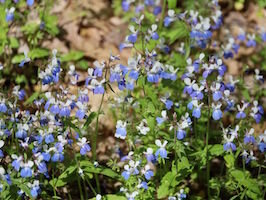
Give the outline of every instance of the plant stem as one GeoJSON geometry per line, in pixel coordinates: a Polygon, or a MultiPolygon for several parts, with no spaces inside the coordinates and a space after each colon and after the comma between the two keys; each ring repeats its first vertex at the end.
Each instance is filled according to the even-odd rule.
{"type": "Polygon", "coordinates": [[[193,129],[195,138],[197,139],[196,125],[197,119],[195,117],[193,120],[193,129]]]}
{"type": "MultiPolygon", "coordinates": [[[[103,103],[104,99],[105,91],[104,92],[102,95],[100,105],[98,109],[97,114],[96,123],[95,134],[92,135],[92,149],[93,163],[97,158],[96,150],[97,144],[97,140],[99,128],[99,117],[103,103]]],[[[96,183],[96,185],[98,193],[100,193],[100,186],[99,181],[98,174],[94,174],[96,183]]],[[[109,65],[110,61],[109,61],[106,69],[105,70],[105,80],[107,77],[107,70],[109,69],[109,65]]]]}
{"type": "Polygon", "coordinates": [[[80,178],[78,174],[78,184],[80,195],[80,199],[83,200],[84,200],[82,189],[80,181],[80,178]]]}
{"type": "Polygon", "coordinates": [[[159,26],[159,30],[161,30],[163,24],[164,14],[165,16],[166,4],[167,0],[164,0],[163,3],[162,13],[161,16],[159,26]]]}
{"type": "Polygon", "coordinates": [[[258,173],[257,178],[259,178],[261,171],[261,165],[259,165],[258,173]]]}
{"type": "MultiPolygon", "coordinates": [[[[54,197],[58,197],[57,196],[55,188],[56,182],[53,182],[53,189],[54,197]]],[[[52,167],[52,178],[54,181],[54,167],[52,167]]]]}
{"type": "Polygon", "coordinates": [[[210,94],[208,94],[208,119],[207,124],[206,139],[206,161],[207,175],[206,173],[207,179],[207,195],[209,200],[210,198],[210,189],[209,185],[210,173],[209,156],[208,144],[209,142],[208,143],[209,138],[209,134],[210,120],[210,94]]]}
{"type": "Polygon", "coordinates": [[[88,194],[85,182],[86,181],[82,180],[85,193],[85,199],[87,200],[88,198],[88,194]]]}
{"type": "Polygon", "coordinates": [[[90,181],[85,178],[85,179],[93,193],[94,193],[95,197],[97,194],[97,193],[91,184],[90,181]]]}
{"type": "Polygon", "coordinates": [[[177,159],[176,150],[176,142],[177,138],[176,134],[176,130],[174,130],[174,145],[175,149],[174,147],[175,154],[175,158],[176,172],[178,169],[177,159]]]}
{"type": "Polygon", "coordinates": [[[242,159],[243,171],[245,171],[245,161],[244,156],[242,159]]]}

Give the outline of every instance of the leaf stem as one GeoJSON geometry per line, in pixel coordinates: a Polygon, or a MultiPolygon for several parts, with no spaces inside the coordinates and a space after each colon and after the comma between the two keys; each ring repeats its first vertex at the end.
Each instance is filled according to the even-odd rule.
{"type": "Polygon", "coordinates": [[[207,124],[206,139],[206,161],[207,175],[206,173],[207,179],[207,195],[209,200],[211,196],[210,195],[209,178],[210,180],[210,171],[209,156],[208,143],[209,145],[209,136],[210,120],[210,95],[208,92],[208,119],[207,124]]]}
{"type": "Polygon", "coordinates": [[[82,189],[80,181],[80,177],[78,174],[78,184],[80,195],[80,199],[83,200],[84,200],[82,189]]]}
{"type": "MultiPolygon", "coordinates": [[[[96,122],[95,134],[92,135],[92,150],[93,162],[97,160],[97,155],[96,150],[97,144],[97,140],[99,128],[99,117],[102,107],[104,99],[105,91],[104,89],[104,93],[102,95],[99,108],[98,107],[96,122]]],[[[99,179],[97,174],[94,174],[95,180],[96,181],[96,185],[98,193],[102,192],[100,190],[100,188],[99,179]]],[[[105,70],[105,74],[104,76],[106,80],[107,75],[107,71],[109,68],[110,59],[107,66],[107,68],[105,70]]]]}
{"type": "Polygon", "coordinates": [[[163,23],[165,12],[166,8],[166,4],[167,0],[164,0],[163,3],[162,14],[160,20],[159,26],[159,30],[161,30],[163,23]]]}

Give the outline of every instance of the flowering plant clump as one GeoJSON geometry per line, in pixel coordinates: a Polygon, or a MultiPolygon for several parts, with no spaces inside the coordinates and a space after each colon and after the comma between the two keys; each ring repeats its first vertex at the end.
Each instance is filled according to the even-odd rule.
{"type": "Polygon", "coordinates": [[[261,27],[247,33],[242,28],[239,35],[230,34],[223,40],[218,40],[217,35],[223,24],[223,14],[218,2],[201,0],[205,10],[189,7],[190,3],[179,8],[176,0],[161,1],[151,0],[140,1],[134,0],[122,0],[116,9],[122,10],[125,17],[134,15],[129,25],[129,33],[119,47],[120,51],[131,49],[131,56],[124,63],[118,55],[111,55],[104,61],[96,61],[87,70],[85,79],[73,64],[66,63],[68,59],[60,54],[60,48],[44,55],[44,50],[36,50],[45,30],[53,36],[57,34],[56,23],[53,28],[42,21],[33,34],[24,27],[31,49],[20,59],[14,56],[9,32],[18,17],[29,9],[41,10],[46,4],[39,1],[7,1],[0,2],[0,27],[5,29],[5,39],[0,38],[4,56],[0,57],[2,76],[7,78],[10,68],[26,68],[32,66],[38,66],[38,74],[35,78],[38,91],[32,92],[29,97],[24,84],[15,80],[11,91],[0,91],[0,199],[131,199],[265,199],[265,169],[266,131],[260,125],[264,123],[265,88],[263,74],[266,64],[249,69],[252,73],[251,86],[247,87],[245,76],[248,70],[244,68],[241,76],[231,76],[228,70],[227,61],[237,56],[239,48],[253,48],[258,60],[266,47],[265,30],[261,27]],[[98,154],[101,115],[110,115],[104,107],[106,94],[112,94],[108,102],[112,116],[117,122],[112,132],[117,144],[109,148],[111,155],[108,162],[100,162],[98,154]],[[92,109],[91,98],[101,97],[97,111],[92,109]],[[112,193],[108,187],[107,181],[112,183],[112,193]],[[36,64],[40,58],[42,65],[36,64]],[[6,12],[1,12],[6,6],[6,12]]]}

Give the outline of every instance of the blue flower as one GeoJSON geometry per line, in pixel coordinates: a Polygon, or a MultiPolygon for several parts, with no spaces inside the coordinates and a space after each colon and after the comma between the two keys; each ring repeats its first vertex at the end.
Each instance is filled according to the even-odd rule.
{"type": "Polygon", "coordinates": [[[84,155],[91,150],[91,148],[88,143],[86,138],[84,136],[81,140],[80,138],[78,143],[77,143],[80,148],[80,154],[83,155],[84,155]]]}
{"type": "Polygon", "coordinates": [[[43,156],[43,160],[47,162],[50,160],[51,156],[48,152],[43,152],[41,155],[43,156]]]}
{"type": "Polygon", "coordinates": [[[59,113],[60,112],[60,108],[58,104],[55,104],[50,107],[50,112],[54,114],[55,115],[59,113]]]}
{"type": "Polygon", "coordinates": [[[51,161],[54,162],[58,162],[58,161],[62,162],[64,159],[64,155],[61,153],[57,152],[52,156],[51,161]]]}
{"type": "Polygon", "coordinates": [[[250,136],[246,135],[244,138],[244,144],[249,144],[247,143],[255,144],[256,142],[254,136],[250,136]]]}
{"type": "MultiPolygon", "coordinates": [[[[161,13],[162,9],[161,6],[155,6],[153,12],[154,15],[156,16],[161,13]]],[[[264,37],[266,38],[266,36],[264,37]]],[[[265,35],[266,35],[266,34],[265,33],[265,35]]],[[[266,39],[265,39],[265,40],[266,40],[266,39]]]]}
{"type": "Polygon", "coordinates": [[[19,170],[21,166],[22,156],[18,157],[15,155],[11,155],[11,157],[15,160],[12,162],[12,166],[16,171],[20,171],[19,170]]]}
{"type": "Polygon", "coordinates": [[[170,25],[174,20],[172,17],[168,17],[168,16],[164,18],[164,25],[165,27],[169,27],[170,25]]]}
{"type": "Polygon", "coordinates": [[[29,62],[30,62],[30,58],[27,56],[27,52],[25,50],[24,53],[25,58],[20,62],[19,67],[22,67],[20,68],[24,67],[25,64],[29,62]]]}
{"type": "Polygon", "coordinates": [[[246,115],[244,111],[248,106],[250,104],[246,103],[243,102],[243,105],[241,109],[240,105],[237,105],[238,113],[236,114],[236,118],[239,119],[243,119],[247,116],[246,115]]]}
{"type": "Polygon", "coordinates": [[[196,84],[194,84],[193,87],[193,92],[189,95],[193,98],[196,98],[198,100],[202,100],[204,96],[202,92],[204,90],[204,86],[200,86],[200,87],[196,84]]]}
{"type": "Polygon", "coordinates": [[[47,167],[45,162],[41,162],[37,165],[38,167],[39,172],[43,174],[47,172],[47,170],[48,172],[47,167]]]}
{"type": "Polygon", "coordinates": [[[145,5],[149,6],[153,6],[154,4],[154,0],[144,0],[145,5]]]}
{"type": "Polygon", "coordinates": [[[153,154],[153,149],[151,148],[147,148],[147,151],[145,152],[144,153],[148,162],[152,162],[156,159],[155,158],[153,154]]]}
{"type": "Polygon", "coordinates": [[[122,175],[125,180],[128,180],[130,176],[130,172],[128,171],[123,171],[121,175],[122,175]]]}
{"type": "Polygon", "coordinates": [[[9,8],[11,9],[6,9],[6,22],[8,22],[13,21],[14,17],[14,13],[15,9],[14,7],[9,8]]]}
{"type": "Polygon", "coordinates": [[[153,83],[158,83],[159,81],[159,75],[157,74],[148,74],[147,77],[147,81],[153,83]]]}
{"type": "Polygon", "coordinates": [[[249,47],[256,47],[256,41],[251,39],[247,41],[246,46],[249,47]]]}
{"type": "Polygon", "coordinates": [[[156,117],[156,122],[157,120],[158,125],[160,125],[165,121],[167,120],[167,114],[165,110],[164,109],[161,113],[162,117],[156,117]]]}
{"type": "Polygon", "coordinates": [[[139,161],[135,162],[132,160],[130,160],[128,165],[125,165],[124,167],[125,171],[123,171],[121,175],[122,175],[125,180],[128,180],[130,178],[131,174],[134,175],[135,175],[139,174],[139,170],[137,168],[140,163],[139,161]]]}
{"type": "Polygon", "coordinates": [[[138,71],[134,70],[131,70],[129,73],[129,77],[135,80],[137,80],[139,75],[138,71]]]}
{"type": "Polygon", "coordinates": [[[178,140],[183,140],[184,139],[186,135],[186,131],[182,130],[183,129],[178,129],[176,133],[176,136],[178,140]]]}
{"type": "Polygon", "coordinates": [[[156,158],[158,161],[159,156],[163,159],[167,158],[167,152],[165,148],[168,142],[166,141],[164,141],[163,145],[160,140],[156,140],[155,143],[159,148],[155,153],[156,158]]]}
{"type": "Polygon", "coordinates": [[[8,184],[9,185],[13,184],[12,183],[11,178],[9,174],[5,174],[5,176],[4,177],[8,184]]]}
{"type": "Polygon", "coordinates": [[[59,116],[64,117],[69,117],[70,116],[70,112],[71,112],[69,107],[68,106],[64,106],[60,109],[59,116]]]}
{"type": "Polygon", "coordinates": [[[126,127],[127,123],[120,120],[118,120],[116,126],[116,131],[115,136],[116,138],[125,139],[127,134],[126,127]]]}
{"type": "Polygon", "coordinates": [[[136,44],[137,38],[137,33],[134,33],[130,34],[127,38],[127,39],[129,42],[134,44],[135,42],[136,44]]]}
{"type": "Polygon", "coordinates": [[[20,90],[19,89],[18,96],[19,100],[24,100],[24,98],[26,94],[24,89],[20,90]]]}
{"type": "Polygon", "coordinates": [[[146,190],[148,189],[148,185],[147,182],[143,181],[140,183],[140,188],[142,188],[146,190]]]}
{"type": "Polygon", "coordinates": [[[232,151],[236,151],[236,147],[234,143],[230,142],[228,142],[223,145],[225,151],[227,151],[231,149],[232,151]]]}
{"type": "Polygon", "coordinates": [[[186,94],[186,93],[190,95],[193,91],[193,86],[195,82],[195,80],[191,81],[191,79],[190,78],[186,78],[185,77],[184,82],[186,85],[184,88],[183,93],[186,94]]]}
{"type": "Polygon", "coordinates": [[[125,0],[123,0],[122,3],[122,9],[126,12],[129,10],[131,1],[125,0]]]}
{"type": "Polygon", "coordinates": [[[50,135],[46,135],[45,138],[45,143],[48,144],[54,142],[54,138],[52,134],[48,134],[50,135]]]}
{"type": "Polygon", "coordinates": [[[245,112],[241,111],[237,113],[236,116],[237,119],[244,119],[246,116],[245,112]]]}
{"type": "Polygon", "coordinates": [[[31,167],[35,164],[31,161],[28,161],[26,164],[25,162],[22,168],[20,174],[22,175],[20,176],[24,178],[28,177],[31,177],[32,175],[32,171],[31,167]]]}
{"type": "Polygon", "coordinates": [[[244,138],[244,144],[249,144],[247,143],[255,144],[256,143],[255,139],[253,135],[254,133],[254,129],[252,128],[251,127],[250,131],[247,132],[244,138]]]}
{"type": "Polygon", "coordinates": [[[245,33],[242,33],[238,35],[237,38],[239,41],[245,41],[246,38],[245,33]]]}
{"type": "Polygon", "coordinates": [[[216,101],[220,100],[222,97],[222,92],[220,91],[215,91],[213,94],[213,100],[216,101]]]}
{"type": "Polygon", "coordinates": [[[233,58],[234,56],[233,52],[231,51],[224,51],[224,55],[223,55],[225,59],[233,58]]]}
{"type": "Polygon", "coordinates": [[[266,144],[263,142],[261,142],[257,145],[259,146],[259,150],[263,153],[266,151],[266,144]]]}
{"type": "Polygon", "coordinates": [[[33,6],[34,2],[34,0],[27,0],[27,5],[29,6],[33,6]]]}
{"type": "Polygon", "coordinates": [[[142,171],[142,172],[144,175],[146,179],[146,180],[150,180],[154,175],[154,172],[151,170],[149,165],[145,165],[145,167],[142,171]]]}
{"type": "Polygon", "coordinates": [[[0,112],[5,113],[6,113],[7,109],[7,107],[4,102],[5,101],[1,101],[0,104],[0,112]]]}
{"type": "Polygon", "coordinates": [[[16,133],[16,138],[23,139],[27,137],[27,131],[21,127],[20,127],[16,133]]]}
{"type": "Polygon", "coordinates": [[[264,32],[261,34],[261,38],[263,42],[266,42],[266,32],[264,32]]]}
{"type": "Polygon", "coordinates": [[[173,105],[173,101],[169,100],[167,100],[165,101],[165,105],[168,111],[169,110],[171,109],[173,105]]]}
{"type": "Polygon", "coordinates": [[[104,92],[105,91],[103,86],[99,85],[100,86],[96,86],[93,90],[93,93],[96,94],[103,94],[104,92]]]}
{"type": "Polygon", "coordinates": [[[214,120],[218,120],[222,118],[222,111],[219,109],[214,109],[213,114],[212,112],[212,116],[214,120]]]}
{"type": "Polygon", "coordinates": [[[193,109],[192,116],[196,118],[200,118],[201,114],[201,110],[198,106],[198,108],[193,109]]]}

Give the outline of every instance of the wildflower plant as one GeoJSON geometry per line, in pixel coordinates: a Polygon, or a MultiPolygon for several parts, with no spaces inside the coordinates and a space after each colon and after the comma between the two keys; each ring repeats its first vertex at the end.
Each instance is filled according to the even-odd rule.
{"type": "MultiPolygon", "coordinates": [[[[39,66],[37,83],[40,90],[28,97],[22,86],[16,85],[10,93],[0,92],[0,197],[4,199],[28,198],[33,199],[43,198],[50,199],[71,198],[76,195],[81,199],[95,198],[100,199],[222,199],[237,198],[264,199],[265,191],[265,130],[256,128],[257,124],[263,123],[264,116],[263,99],[264,92],[259,91],[263,86],[263,76],[257,68],[253,74],[254,93],[245,88],[244,77],[230,77],[224,60],[233,58],[241,44],[247,48],[265,48],[265,38],[263,30],[256,30],[245,37],[243,32],[235,38],[231,35],[228,41],[216,41],[223,43],[222,48],[213,49],[214,35],[223,24],[222,12],[217,1],[201,1],[205,6],[206,11],[177,8],[176,0],[162,1],[144,0],[146,1],[122,0],[119,5],[126,17],[135,14],[129,26],[128,34],[119,46],[120,52],[126,48],[130,49],[132,54],[124,64],[118,55],[111,55],[104,61],[96,61],[87,69],[86,78],[82,81],[79,72],[73,64],[67,63],[68,58],[60,56],[56,49],[51,52],[48,59],[25,53],[16,67],[24,67],[37,58],[43,60],[44,65],[39,66]],[[103,114],[109,114],[103,107],[107,93],[113,94],[113,98],[109,101],[110,108],[116,121],[113,133],[117,145],[111,147],[112,158],[106,163],[99,161],[97,149],[99,145],[100,120],[103,114]],[[112,195],[106,193],[103,182],[110,179],[119,183],[112,195]],[[101,97],[97,111],[92,111],[90,97],[101,97]]],[[[6,7],[4,27],[8,30],[10,23],[16,19],[16,10],[26,6],[32,9],[37,1],[3,1],[0,9],[6,7]]],[[[31,39],[29,45],[33,50],[38,45],[39,37],[31,39]]],[[[5,59],[11,59],[3,56],[5,67],[14,66],[5,59]]],[[[33,33],[42,35],[45,26],[33,33]]]]}

